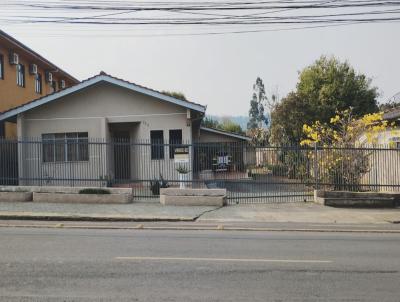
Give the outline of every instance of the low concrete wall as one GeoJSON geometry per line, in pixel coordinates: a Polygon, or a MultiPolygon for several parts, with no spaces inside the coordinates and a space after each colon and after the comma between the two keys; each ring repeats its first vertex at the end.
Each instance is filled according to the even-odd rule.
{"type": "Polygon", "coordinates": [[[32,192],[6,192],[0,191],[0,202],[30,202],[33,200],[33,196],[32,192]]]}
{"type": "Polygon", "coordinates": [[[222,206],[226,205],[226,189],[187,189],[165,188],[160,189],[160,203],[164,205],[189,206],[222,206]]]}
{"type": "Polygon", "coordinates": [[[400,193],[386,192],[361,192],[339,191],[332,191],[314,190],[314,202],[320,204],[327,206],[338,207],[371,207],[378,208],[395,207],[396,205],[400,205],[400,193]]]}
{"type": "Polygon", "coordinates": [[[78,194],[83,189],[97,189],[99,188],[77,187],[67,187],[45,186],[0,186],[0,201],[19,202],[24,202],[28,201],[41,202],[68,203],[128,203],[132,202],[132,188],[103,188],[110,192],[110,194],[78,194]]]}
{"type": "MultiPolygon", "coordinates": [[[[85,189],[100,189],[97,187],[76,187],[54,186],[0,186],[0,192],[31,192],[54,193],[73,193],[78,194],[80,190],[85,189]]],[[[106,190],[113,194],[132,194],[132,188],[113,188],[106,187],[102,188],[106,190]]]]}
{"type": "Polygon", "coordinates": [[[65,193],[53,193],[33,192],[33,202],[38,202],[61,203],[90,203],[101,204],[105,203],[120,204],[124,204],[132,202],[132,195],[128,194],[87,194],[65,193]]]}

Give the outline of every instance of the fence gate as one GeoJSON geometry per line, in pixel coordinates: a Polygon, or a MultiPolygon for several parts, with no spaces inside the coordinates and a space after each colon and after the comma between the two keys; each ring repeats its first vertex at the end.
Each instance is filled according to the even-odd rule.
{"type": "Polygon", "coordinates": [[[302,202],[312,200],[314,184],[310,179],[310,172],[312,168],[308,154],[313,149],[296,147],[276,147],[254,146],[248,143],[237,142],[233,143],[198,143],[186,144],[189,150],[189,159],[186,163],[176,159],[175,149],[183,145],[163,144],[158,145],[148,144],[134,145],[137,152],[146,158],[156,158],[159,154],[164,160],[140,161],[139,175],[133,188],[136,200],[150,199],[157,200],[160,186],[179,186],[183,181],[188,187],[197,188],[227,188],[228,203],[232,204],[241,203],[275,203],[302,202]],[[188,171],[186,178],[182,178],[177,171],[182,167],[188,171]],[[145,178],[150,172],[151,178],[145,178]]]}
{"type": "Polygon", "coordinates": [[[199,162],[195,167],[199,181],[204,181],[206,188],[227,188],[228,202],[232,204],[237,203],[273,203],[304,202],[312,199],[313,191],[313,184],[309,178],[310,165],[307,155],[309,150],[300,148],[283,148],[259,146],[253,146],[247,143],[229,143],[225,144],[215,144],[214,149],[208,144],[194,146],[198,149],[198,157],[199,162]],[[204,157],[207,159],[204,166],[204,157]]]}

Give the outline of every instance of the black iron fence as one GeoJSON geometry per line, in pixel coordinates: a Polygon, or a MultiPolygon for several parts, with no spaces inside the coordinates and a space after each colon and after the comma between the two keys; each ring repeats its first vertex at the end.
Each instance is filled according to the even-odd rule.
{"type": "Polygon", "coordinates": [[[291,202],[311,200],[314,188],[334,190],[367,191],[400,191],[400,150],[395,146],[339,147],[272,146],[254,145],[248,142],[205,143],[150,141],[137,141],[118,139],[107,141],[76,136],[50,137],[38,139],[10,140],[0,140],[0,185],[9,185],[123,187],[132,187],[136,200],[157,200],[160,187],[227,188],[229,202],[243,203],[270,202],[291,202]]]}

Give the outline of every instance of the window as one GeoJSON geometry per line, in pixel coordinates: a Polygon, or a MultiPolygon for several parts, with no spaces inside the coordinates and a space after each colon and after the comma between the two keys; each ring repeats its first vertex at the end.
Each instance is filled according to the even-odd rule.
{"type": "Polygon", "coordinates": [[[170,159],[172,159],[174,158],[175,148],[182,144],[182,130],[178,129],[180,130],[169,130],[169,155],[170,159]]]}
{"type": "Polygon", "coordinates": [[[43,147],[43,162],[64,162],[85,161],[89,161],[88,132],[74,132],[72,133],[58,133],[44,134],[42,135],[43,147]]]}
{"type": "Polygon", "coordinates": [[[5,126],[4,122],[0,122],[0,138],[4,138],[5,136],[5,126]]]}
{"type": "Polygon", "coordinates": [[[20,64],[18,64],[17,66],[16,64],[17,74],[17,85],[21,87],[25,87],[25,69],[24,65],[20,64]]]}
{"type": "Polygon", "coordinates": [[[56,81],[52,81],[51,85],[53,93],[54,91],[55,93],[57,89],[57,85],[56,81]]]}
{"type": "Polygon", "coordinates": [[[39,73],[35,75],[35,92],[39,94],[43,93],[42,92],[42,78],[41,73],[40,75],[39,73]]]}
{"type": "Polygon", "coordinates": [[[154,131],[150,131],[151,143],[151,159],[164,159],[164,154],[163,135],[163,131],[161,130],[156,130],[154,131]]]}
{"type": "Polygon", "coordinates": [[[4,79],[4,57],[1,53],[0,56],[0,79],[4,79]]]}

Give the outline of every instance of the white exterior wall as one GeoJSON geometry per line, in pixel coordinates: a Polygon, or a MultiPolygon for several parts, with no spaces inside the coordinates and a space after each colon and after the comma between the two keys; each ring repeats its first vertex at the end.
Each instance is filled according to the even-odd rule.
{"type": "MultiPolygon", "coordinates": [[[[40,139],[42,134],[49,133],[82,132],[88,132],[89,140],[94,139],[109,141],[112,137],[110,130],[112,124],[130,125],[130,139],[136,142],[145,140],[149,144],[151,130],[164,130],[164,141],[169,141],[169,130],[181,129],[183,142],[191,142],[192,132],[191,125],[187,123],[188,112],[186,108],[151,97],[109,84],[103,83],[72,95],[67,96],[36,108],[19,115],[19,137],[26,139],[40,139]]],[[[112,146],[103,145],[89,146],[89,162],[61,163],[42,163],[40,144],[35,147],[29,143],[29,147],[22,145],[20,152],[21,162],[20,169],[20,177],[29,178],[44,177],[49,176],[52,180],[59,177],[67,178],[80,174],[85,178],[100,179],[101,176],[113,175],[114,160],[112,146]],[[28,171],[34,171],[30,175],[28,171]]],[[[164,155],[164,160],[151,160],[150,145],[131,145],[131,178],[152,179],[159,177],[160,170],[169,171],[169,175],[162,175],[166,178],[178,178],[173,160],[169,158],[169,148],[165,146],[164,155]]],[[[48,181],[48,185],[83,185],[48,181]]],[[[101,181],[94,181],[91,185],[99,185],[101,181]]],[[[27,180],[24,184],[38,184],[27,180]]]]}
{"type": "MultiPolygon", "coordinates": [[[[363,184],[376,184],[381,186],[367,188],[369,189],[379,191],[399,191],[399,187],[394,187],[400,185],[400,150],[394,142],[400,142],[400,129],[385,130],[377,135],[377,148],[381,148],[383,150],[378,150],[370,151],[368,156],[369,162],[369,171],[363,176],[362,181],[363,184]]],[[[366,137],[364,137],[365,141],[366,137]]]]}

